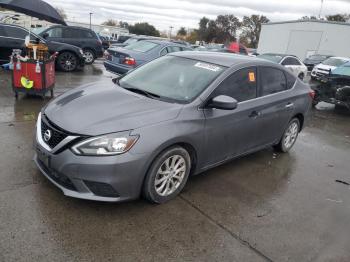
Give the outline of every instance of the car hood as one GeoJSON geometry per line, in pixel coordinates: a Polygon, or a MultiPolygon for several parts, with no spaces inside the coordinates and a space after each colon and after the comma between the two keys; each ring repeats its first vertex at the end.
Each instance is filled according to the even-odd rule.
{"type": "Polygon", "coordinates": [[[315,67],[318,69],[328,70],[331,69],[332,70],[336,68],[335,66],[325,65],[321,63],[322,64],[319,64],[315,67]]]}
{"type": "Polygon", "coordinates": [[[57,126],[71,133],[85,135],[93,136],[122,131],[130,130],[176,118],[184,105],[165,102],[149,98],[126,90],[110,82],[103,81],[91,84],[71,90],[60,96],[47,105],[43,112],[50,121],[57,126]]]}

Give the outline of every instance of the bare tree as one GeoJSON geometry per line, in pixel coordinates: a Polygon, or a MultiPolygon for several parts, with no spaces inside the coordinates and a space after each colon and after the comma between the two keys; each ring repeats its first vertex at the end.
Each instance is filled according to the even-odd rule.
{"type": "Polygon", "coordinates": [[[246,16],[243,17],[242,25],[242,29],[241,42],[242,42],[246,45],[253,48],[256,48],[258,44],[261,30],[261,25],[264,23],[268,23],[269,21],[268,17],[256,15],[251,15],[250,17],[246,16]]]}

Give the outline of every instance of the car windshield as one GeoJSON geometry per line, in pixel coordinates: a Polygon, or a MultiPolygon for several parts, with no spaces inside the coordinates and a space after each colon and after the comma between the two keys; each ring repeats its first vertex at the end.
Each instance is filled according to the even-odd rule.
{"type": "Polygon", "coordinates": [[[138,41],[136,42],[131,44],[125,47],[125,49],[141,52],[147,52],[156,47],[160,45],[159,44],[147,41],[138,41]]]}
{"type": "Polygon", "coordinates": [[[322,64],[331,66],[335,66],[337,67],[342,65],[348,61],[343,59],[337,58],[329,58],[322,62],[322,64]]]}
{"type": "Polygon", "coordinates": [[[136,89],[150,93],[155,95],[161,99],[172,102],[186,103],[191,101],[195,98],[213,82],[226,68],[222,66],[185,58],[173,56],[165,56],[144,65],[121,78],[119,82],[120,86],[127,89],[136,89]]]}
{"type": "Polygon", "coordinates": [[[259,55],[256,57],[263,59],[277,63],[279,63],[282,59],[283,57],[279,55],[265,54],[261,54],[263,55],[259,55]]]}

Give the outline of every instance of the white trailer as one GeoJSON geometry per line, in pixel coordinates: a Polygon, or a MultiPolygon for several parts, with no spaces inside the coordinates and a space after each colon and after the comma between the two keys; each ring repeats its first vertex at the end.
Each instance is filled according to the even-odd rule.
{"type": "Polygon", "coordinates": [[[294,55],[303,60],[307,57],[315,53],[335,56],[350,57],[350,24],[346,23],[312,20],[299,20],[297,21],[292,21],[271,23],[263,24],[257,51],[259,54],[268,53],[277,53],[294,55]]]}

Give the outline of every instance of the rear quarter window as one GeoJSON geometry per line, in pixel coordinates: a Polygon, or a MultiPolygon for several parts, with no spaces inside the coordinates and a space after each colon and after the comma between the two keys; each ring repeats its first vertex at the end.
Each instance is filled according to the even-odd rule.
{"type": "Polygon", "coordinates": [[[288,72],[284,72],[286,77],[287,83],[287,89],[289,89],[293,88],[294,85],[297,80],[297,78],[292,74],[288,72]]]}

